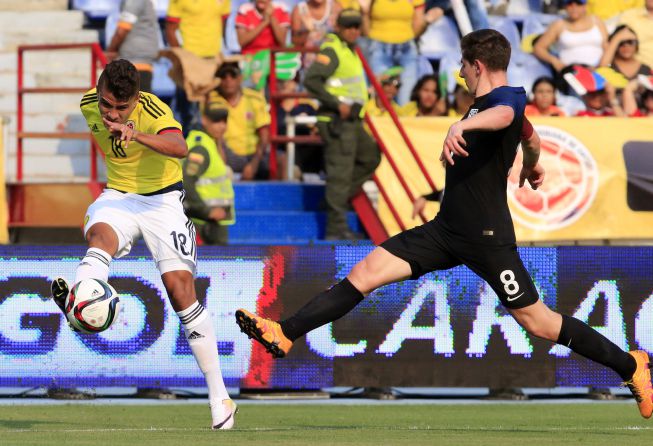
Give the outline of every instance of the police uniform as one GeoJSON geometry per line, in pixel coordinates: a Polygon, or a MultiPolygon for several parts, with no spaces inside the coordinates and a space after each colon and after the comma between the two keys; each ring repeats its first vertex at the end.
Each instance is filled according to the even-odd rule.
{"type": "MultiPolygon", "coordinates": [[[[320,103],[317,126],[321,137],[325,142],[325,167],[327,176],[325,196],[327,207],[327,218],[326,235],[336,237],[351,234],[346,221],[347,204],[349,199],[373,173],[380,161],[380,154],[375,142],[363,128],[364,105],[368,100],[367,86],[365,80],[363,66],[353,46],[352,48],[336,34],[329,34],[322,45],[314,63],[308,69],[304,83],[306,88],[320,103]],[[344,120],[340,118],[338,106],[341,102],[352,106],[353,116],[344,120]]],[[[347,20],[360,23],[361,17],[359,12],[345,9],[338,18],[339,26],[348,26],[347,20]]]]}
{"type": "Polygon", "coordinates": [[[410,263],[413,279],[432,271],[447,269],[464,264],[486,281],[496,293],[505,307],[513,309],[529,306],[538,300],[538,293],[518,254],[513,224],[507,202],[507,178],[514,161],[518,144],[522,138],[523,114],[526,98],[523,88],[499,87],[481,97],[477,98],[463,119],[490,108],[500,105],[511,106],[515,114],[513,121],[508,127],[497,131],[468,131],[463,134],[469,157],[456,157],[454,166],[447,164],[445,188],[438,215],[430,222],[399,234],[385,241],[381,246],[394,255],[410,263]]]}
{"type": "MultiPolygon", "coordinates": [[[[186,270],[195,273],[196,257],[195,230],[192,223],[185,215],[182,203],[185,194],[183,188],[181,163],[178,159],[163,155],[133,140],[125,147],[124,142],[110,133],[103,124],[98,105],[98,95],[95,88],[85,94],[80,103],[82,113],[94,138],[105,155],[107,170],[107,187],[88,209],[84,223],[84,235],[95,223],[105,223],[111,226],[118,238],[118,248],[113,258],[119,258],[128,254],[137,239],[142,236],[156,263],[161,274],[171,271],[186,270]]],[[[170,108],[153,94],[140,92],[138,102],[125,124],[137,131],[148,134],[181,133],[181,125],[174,119],[170,108]]]]}
{"type": "Polygon", "coordinates": [[[235,223],[234,192],[230,176],[230,172],[220,154],[215,140],[203,131],[194,130],[189,133],[187,140],[189,153],[183,164],[184,184],[187,195],[184,205],[187,213],[198,227],[203,241],[207,244],[216,244],[225,245],[228,241],[228,226],[235,223]],[[208,217],[212,209],[216,207],[226,208],[227,218],[216,222],[208,217]]]}

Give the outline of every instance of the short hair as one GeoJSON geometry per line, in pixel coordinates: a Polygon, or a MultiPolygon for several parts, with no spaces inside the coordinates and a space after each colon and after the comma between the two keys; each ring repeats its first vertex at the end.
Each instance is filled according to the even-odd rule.
{"type": "Polygon", "coordinates": [[[491,71],[506,71],[509,64],[511,53],[511,47],[509,41],[498,31],[491,29],[481,29],[470,33],[464,36],[461,41],[462,56],[464,60],[472,63],[476,60],[480,61],[491,71]]]}
{"type": "Polygon", "coordinates": [[[99,77],[97,85],[99,89],[107,89],[119,101],[127,101],[135,96],[140,91],[140,77],[136,68],[132,63],[124,59],[118,59],[109,63],[99,77]]]}
{"type": "Polygon", "coordinates": [[[434,81],[436,85],[436,99],[440,100],[441,96],[439,81],[437,76],[432,74],[428,74],[421,77],[417,82],[413,88],[410,95],[410,101],[413,101],[419,103],[419,90],[423,87],[426,82],[430,81],[434,81]]]}

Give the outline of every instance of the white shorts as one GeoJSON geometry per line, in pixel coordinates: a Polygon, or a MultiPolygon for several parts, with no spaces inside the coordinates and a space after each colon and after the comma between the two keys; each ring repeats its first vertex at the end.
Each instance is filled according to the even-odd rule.
{"type": "Polygon", "coordinates": [[[172,271],[185,270],[195,274],[196,264],[196,234],[192,221],[185,215],[182,202],[183,192],[175,191],[149,196],[121,192],[111,189],[105,189],[101,195],[91,204],[87,211],[84,227],[84,236],[95,223],[105,223],[111,225],[118,237],[118,249],[114,257],[119,258],[127,255],[139,237],[143,238],[156,263],[161,274],[172,271]]]}

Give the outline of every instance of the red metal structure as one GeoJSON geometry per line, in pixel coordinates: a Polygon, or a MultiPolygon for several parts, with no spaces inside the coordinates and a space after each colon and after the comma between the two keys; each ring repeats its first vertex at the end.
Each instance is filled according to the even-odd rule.
{"type": "MultiPolygon", "coordinates": [[[[292,141],[304,144],[321,144],[321,139],[316,136],[303,136],[291,138],[277,134],[277,109],[281,100],[291,97],[308,97],[307,93],[281,94],[277,92],[277,82],[275,68],[275,54],[281,52],[316,52],[316,49],[296,48],[276,48],[271,50],[269,87],[270,91],[271,113],[271,127],[270,131],[272,146],[270,160],[271,178],[277,178],[276,159],[276,144],[292,141]]],[[[431,188],[436,189],[435,184],[391,105],[383,93],[382,89],[362,52],[357,47],[357,52],[369,80],[405,143],[431,188]]],[[[379,218],[378,214],[365,194],[362,191],[352,199],[352,204],[359,216],[364,227],[374,242],[378,244],[388,238],[388,233],[379,218]]],[[[415,197],[390,153],[389,153],[371,119],[366,115],[365,120],[386,159],[390,165],[411,202],[414,201],[415,197]]],[[[402,231],[406,226],[393,203],[393,201],[377,177],[372,176],[393,217],[402,231]]],[[[422,212],[420,217],[424,223],[428,220],[422,212]]]]}
{"type": "Polygon", "coordinates": [[[98,180],[97,154],[102,154],[89,132],[25,132],[24,127],[24,95],[29,94],[83,93],[96,86],[97,78],[97,70],[107,65],[106,57],[98,43],[81,43],[77,44],[58,44],[24,45],[18,47],[17,52],[18,57],[17,66],[17,134],[16,157],[16,182],[11,187],[10,225],[14,226],[19,225],[24,221],[24,190],[22,186],[26,182],[24,177],[23,162],[23,140],[28,139],[38,138],[45,139],[87,139],[90,143],[90,165],[88,186],[95,198],[99,195],[102,188],[98,180]],[[32,51],[48,51],[87,48],[91,51],[90,80],[90,85],[77,87],[45,87],[25,88],[24,83],[24,74],[25,70],[24,59],[25,52],[32,51]]]}

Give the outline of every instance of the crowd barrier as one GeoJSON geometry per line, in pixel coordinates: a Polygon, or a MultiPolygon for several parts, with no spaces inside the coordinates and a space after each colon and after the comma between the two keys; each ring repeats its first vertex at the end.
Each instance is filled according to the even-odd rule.
{"type": "MultiPolygon", "coordinates": [[[[632,239],[639,240],[653,238],[653,139],[651,135],[653,120],[648,118],[533,118],[532,121],[542,140],[541,161],[546,170],[545,183],[537,191],[517,187],[522,157],[519,151],[508,180],[508,198],[518,242],[538,242],[571,240],[632,239]]],[[[455,118],[402,118],[402,123],[439,189],[444,187],[444,169],[439,159],[445,134],[455,118]]],[[[375,117],[374,123],[414,195],[420,195],[431,192],[416,163],[388,117],[375,117]]],[[[383,160],[376,173],[407,228],[420,224],[419,219],[411,219],[412,205],[387,161],[383,160]]],[[[391,235],[400,231],[382,198],[378,207],[382,221],[391,235]]],[[[437,213],[439,205],[434,202],[426,211],[430,218],[437,213]]]]}
{"type": "MultiPolygon", "coordinates": [[[[353,312],[297,341],[287,359],[275,360],[238,330],[233,314],[239,306],[275,319],[287,317],[309,299],[346,275],[352,266],[374,248],[370,246],[326,245],[310,247],[200,247],[197,280],[198,299],[205,305],[215,323],[223,375],[228,385],[241,388],[292,389],[314,389],[333,386],[433,386],[494,387],[617,386],[620,380],[615,373],[582,358],[561,347],[531,337],[504,311],[492,289],[465,267],[432,273],[418,280],[387,286],[368,296],[353,312]]],[[[60,274],[71,279],[85,247],[41,247],[13,246],[0,247],[0,387],[112,387],[116,386],[161,387],[204,387],[204,381],[183,335],[179,320],[167,300],[160,276],[143,246],[137,245],[129,257],[112,262],[110,281],[120,294],[124,309],[118,321],[107,331],[93,336],[71,332],[53,302],[40,299],[49,294],[49,281],[60,274]]],[[[527,247],[519,250],[544,302],[558,310],[587,322],[622,348],[653,350],[653,247],[527,247]]]]}

